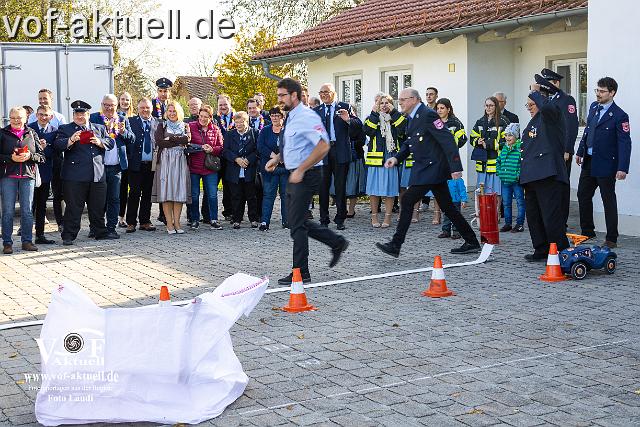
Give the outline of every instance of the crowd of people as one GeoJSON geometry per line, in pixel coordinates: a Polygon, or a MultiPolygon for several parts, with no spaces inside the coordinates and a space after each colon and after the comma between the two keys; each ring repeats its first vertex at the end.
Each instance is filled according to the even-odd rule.
{"type": "MultiPolygon", "coordinates": [[[[241,228],[246,215],[250,227],[264,232],[270,229],[275,201],[280,194],[280,222],[283,229],[290,226],[285,197],[292,172],[281,163],[273,165],[283,147],[289,116],[281,104],[265,110],[264,95],[258,92],[235,110],[229,95],[219,94],[215,108],[196,98],[189,99],[187,115],[180,104],[170,98],[171,81],[163,77],[156,82],[157,96],[134,101],[129,93],[106,94],[97,109],[80,100],[72,102],[73,116],[70,122],[52,108],[52,92],[48,89],[39,90],[37,110],[29,113],[25,107],[11,107],[8,126],[0,130],[0,176],[3,254],[13,253],[13,227],[16,202],[20,205],[20,235],[23,251],[38,251],[36,244],[55,243],[45,233],[47,199],[53,197],[53,213],[64,245],[72,245],[80,230],[82,214],[86,203],[89,221],[89,236],[98,239],[120,239],[119,228],[128,233],[157,230],[151,218],[152,203],[159,203],[158,222],[165,224],[167,234],[181,234],[205,224],[214,230],[241,228]],[[187,224],[183,227],[181,219],[185,204],[187,224]],[[219,216],[219,186],[223,205],[219,216]]],[[[569,246],[565,236],[569,202],[569,177],[578,129],[576,102],[559,88],[562,76],[545,68],[532,85],[526,106],[532,117],[521,136],[519,117],[506,109],[506,94],[497,92],[485,99],[484,112],[467,134],[449,99],[440,96],[436,87],[426,88],[424,103],[419,92],[407,87],[396,100],[386,93],[377,93],[371,112],[360,119],[355,107],[338,100],[333,84],[322,84],[315,99],[302,87],[300,103],[318,114],[330,148],[318,169],[320,182],[317,192],[320,226],[328,228],[332,221],[338,230],[344,230],[346,219],[355,217],[358,197],[369,196],[372,229],[390,228],[398,211],[398,229],[392,241],[378,246],[385,252],[397,257],[410,223],[420,222],[420,213],[434,198],[433,224],[441,224],[439,238],[464,239],[462,253],[475,252],[479,246],[474,233],[461,213],[469,201],[458,150],[469,141],[479,186],[500,196],[504,219],[501,232],[523,232],[526,217],[535,251],[528,260],[546,259],[550,241],[562,248],[569,246]],[[334,218],[328,214],[331,202],[336,206],[334,218]],[[518,210],[513,220],[513,198],[518,210]]],[[[631,144],[628,117],[612,100],[618,90],[616,81],[608,77],[600,80],[575,161],[582,166],[578,190],[582,234],[594,237],[592,197],[599,186],[604,204],[607,230],[605,245],[615,247],[618,238],[615,182],[628,174],[631,144]]],[[[307,206],[306,218],[313,218],[313,201],[307,206]]]]}

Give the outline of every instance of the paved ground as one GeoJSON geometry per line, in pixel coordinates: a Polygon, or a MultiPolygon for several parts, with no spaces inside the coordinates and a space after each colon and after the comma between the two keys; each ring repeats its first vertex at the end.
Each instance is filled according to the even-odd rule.
{"type": "MultiPolygon", "coordinates": [[[[545,266],[525,264],[521,258],[529,249],[528,233],[506,234],[488,264],[445,271],[449,285],[459,295],[437,301],[420,296],[429,278],[420,274],[312,289],[306,294],[319,311],[293,315],[271,309],[286,304],[286,293],[267,294],[249,317],[241,319],[231,331],[235,350],[250,380],[246,393],[216,419],[203,425],[344,425],[355,426],[382,425],[503,425],[620,426],[640,425],[640,305],[638,297],[640,239],[620,238],[619,269],[613,276],[594,271],[584,281],[544,284],[536,279],[545,266]]],[[[81,284],[99,305],[134,306],[156,302],[160,285],[169,284],[174,299],[188,299],[238,271],[278,278],[288,273],[291,248],[287,232],[277,227],[263,234],[247,227],[235,232],[227,226],[223,231],[202,229],[179,236],[139,231],[118,241],[96,242],[86,238],[86,227],[75,247],[54,246],[34,253],[17,252],[0,258],[0,324],[43,318],[52,286],[69,279],[81,284]]],[[[337,269],[327,269],[328,250],[312,242],[312,273],[314,282],[429,266],[434,255],[442,254],[446,263],[472,260],[476,255],[452,257],[447,251],[459,243],[437,239],[438,227],[430,225],[431,213],[412,229],[399,261],[382,255],[374,247],[374,242],[388,240],[393,230],[373,230],[368,224],[368,206],[359,204],[356,217],[348,222],[345,234],[353,243],[337,269]]],[[[34,385],[25,382],[25,374],[38,373],[40,358],[34,339],[40,332],[39,326],[0,332],[0,426],[36,424],[33,413],[34,385]]]]}

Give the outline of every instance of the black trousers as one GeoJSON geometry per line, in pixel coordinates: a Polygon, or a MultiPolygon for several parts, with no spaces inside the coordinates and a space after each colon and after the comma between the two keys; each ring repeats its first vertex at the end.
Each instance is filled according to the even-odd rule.
{"type": "Polygon", "coordinates": [[[121,171],[121,178],[119,199],[120,203],[119,210],[119,217],[125,217],[125,215],[128,203],[129,181],[128,177],[129,175],[129,170],[121,171]]]}
{"type": "Polygon", "coordinates": [[[548,255],[550,243],[556,243],[559,251],[569,247],[569,243],[566,234],[565,218],[567,218],[568,200],[567,184],[556,180],[552,177],[524,184],[525,194],[526,215],[535,255],[548,255]]]}
{"type": "Polygon", "coordinates": [[[40,187],[35,188],[34,192],[33,205],[34,217],[35,225],[36,237],[44,236],[45,219],[46,211],[46,204],[50,193],[50,189],[51,185],[50,182],[42,182],[40,187]]]}
{"type": "Polygon", "coordinates": [[[592,157],[588,155],[584,157],[578,187],[577,195],[579,204],[580,222],[583,235],[593,235],[595,228],[593,216],[593,199],[596,188],[599,188],[604,210],[606,227],[607,231],[606,236],[606,240],[613,242],[617,242],[618,234],[618,222],[617,199],[615,191],[616,177],[591,177],[591,171],[592,157]]]}
{"type": "Polygon", "coordinates": [[[319,191],[320,219],[321,224],[330,224],[329,214],[330,188],[333,176],[334,183],[336,207],[337,211],[333,221],[337,224],[343,224],[347,216],[346,196],[346,181],[349,167],[349,163],[337,163],[336,158],[336,152],[335,148],[331,148],[327,157],[328,159],[322,167],[322,179],[319,191]]]}
{"type": "Polygon", "coordinates": [[[290,231],[290,235],[293,240],[293,268],[300,268],[303,273],[309,273],[308,259],[309,255],[309,237],[310,237],[334,249],[339,247],[345,239],[331,230],[317,223],[307,219],[307,212],[313,196],[319,189],[322,179],[322,172],[320,168],[315,168],[307,171],[304,176],[303,180],[299,183],[287,183],[286,192],[287,214],[290,231]]]}
{"type": "Polygon", "coordinates": [[[391,243],[398,248],[403,244],[411,222],[414,206],[428,191],[432,191],[435,199],[437,201],[442,212],[448,217],[466,242],[473,245],[479,245],[478,239],[469,224],[457,208],[453,204],[449,189],[447,182],[437,184],[413,185],[408,188],[401,199],[401,205],[399,221],[391,243]]]}
{"type": "Polygon", "coordinates": [[[64,228],[61,236],[63,240],[75,240],[80,229],[81,225],[81,219],[85,204],[86,202],[90,224],[90,228],[95,232],[96,237],[101,237],[107,234],[107,229],[105,223],[105,213],[104,209],[106,201],[107,187],[106,182],[81,182],[64,180],[63,184],[66,206],[64,216],[64,228]]]}
{"type": "MultiPolygon", "coordinates": [[[[566,188],[567,193],[564,200],[565,200],[567,205],[566,208],[566,216],[564,220],[565,228],[565,232],[568,225],[568,220],[570,204],[570,199],[571,187],[569,184],[566,188]]],[[[565,164],[569,181],[571,178],[571,169],[572,165],[573,155],[571,155],[569,159],[565,161],[565,164]]]]}
{"type": "Polygon", "coordinates": [[[58,226],[63,225],[63,211],[62,207],[63,197],[63,182],[60,176],[60,167],[56,168],[54,159],[54,165],[52,178],[51,183],[51,190],[53,198],[53,207],[55,219],[58,226]]]}
{"type": "Polygon", "coordinates": [[[154,176],[155,172],[151,170],[151,162],[141,162],[140,171],[128,171],[128,178],[130,191],[129,192],[126,211],[126,221],[128,225],[147,224],[151,223],[151,196],[154,176]]]}
{"type": "Polygon", "coordinates": [[[232,215],[234,223],[240,223],[244,217],[245,205],[246,204],[248,208],[248,213],[249,221],[254,222],[260,221],[257,211],[257,201],[255,191],[255,185],[254,181],[245,181],[245,179],[239,179],[238,183],[227,182],[227,184],[230,188],[233,211],[232,215]]]}

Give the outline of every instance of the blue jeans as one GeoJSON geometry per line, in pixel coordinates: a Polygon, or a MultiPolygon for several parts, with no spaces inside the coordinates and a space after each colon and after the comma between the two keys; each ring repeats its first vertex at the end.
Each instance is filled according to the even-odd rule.
{"type": "Polygon", "coordinates": [[[287,224],[286,197],[286,187],[289,175],[288,171],[279,169],[274,173],[262,173],[263,187],[262,216],[261,221],[269,225],[277,192],[279,191],[281,208],[281,220],[282,224],[287,224]]]}
{"type": "Polygon", "coordinates": [[[525,203],[523,187],[517,183],[502,183],[502,202],[504,210],[504,214],[505,224],[510,225],[512,224],[512,196],[515,196],[518,212],[516,221],[516,225],[523,225],[525,218],[525,203]]]}
{"type": "Polygon", "coordinates": [[[1,228],[3,244],[13,245],[11,236],[13,231],[13,222],[16,199],[19,191],[21,219],[20,223],[21,229],[21,239],[22,243],[32,242],[33,216],[32,211],[32,207],[35,184],[35,179],[5,177],[0,180],[0,188],[2,204],[2,224],[1,228]]]}
{"type": "MultiPolygon", "coordinates": [[[[442,230],[444,232],[453,233],[457,232],[457,231],[456,227],[452,224],[451,220],[445,215],[443,213],[442,230]]],[[[453,204],[459,212],[460,210],[461,212],[461,202],[453,202],[453,204]]]]}
{"type": "Polygon", "coordinates": [[[105,166],[106,190],[107,190],[106,197],[106,227],[109,232],[115,232],[119,214],[120,206],[120,196],[121,174],[120,166],[109,166],[105,166]]]}
{"type": "Polygon", "coordinates": [[[208,203],[210,217],[211,221],[218,221],[218,202],[217,193],[218,175],[217,173],[213,173],[206,175],[202,175],[191,173],[191,194],[192,198],[191,209],[191,221],[196,222],[200,219],[199,199],[200,195],[200,181],[202,178],[203,185],[206,190],[207,200],[203,200],[203,203],[208,203]]]}

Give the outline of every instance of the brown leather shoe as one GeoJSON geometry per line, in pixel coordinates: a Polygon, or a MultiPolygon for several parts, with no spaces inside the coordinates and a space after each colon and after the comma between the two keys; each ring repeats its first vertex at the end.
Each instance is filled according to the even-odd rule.
{"type": "Polygon", "coordinates": [[[22,244],[22,250],[27,251],[38,251],[38,248],[31,242],[25,242],[23,243],[22,244]]]}
{"type": "Polygon", "coordinates": [[[153,224],[149,223],[145,224],[140,225],[139,229],[146,231],[155,231],[156,229],[156,228],[153,224]]]}
{"type": "Polygon", "coordinates": [[[12,245],[6,244],[4,244],[3,247],[3,254],[12,254],[13,252],[12,245]]]}
{"type": "Polygon", "coordinates": [[[136,226],[131,224],[128,224],[125,232],[128,233],[132,233],[136,231],[136,226]]]}
{"type": "Polygon", "coordinates": [[[605,246],[611,249],[613,249],[617,247],[617,244],[618,243],[606,240],[605,241],[603,244],[603,246],[605,246]]]}

